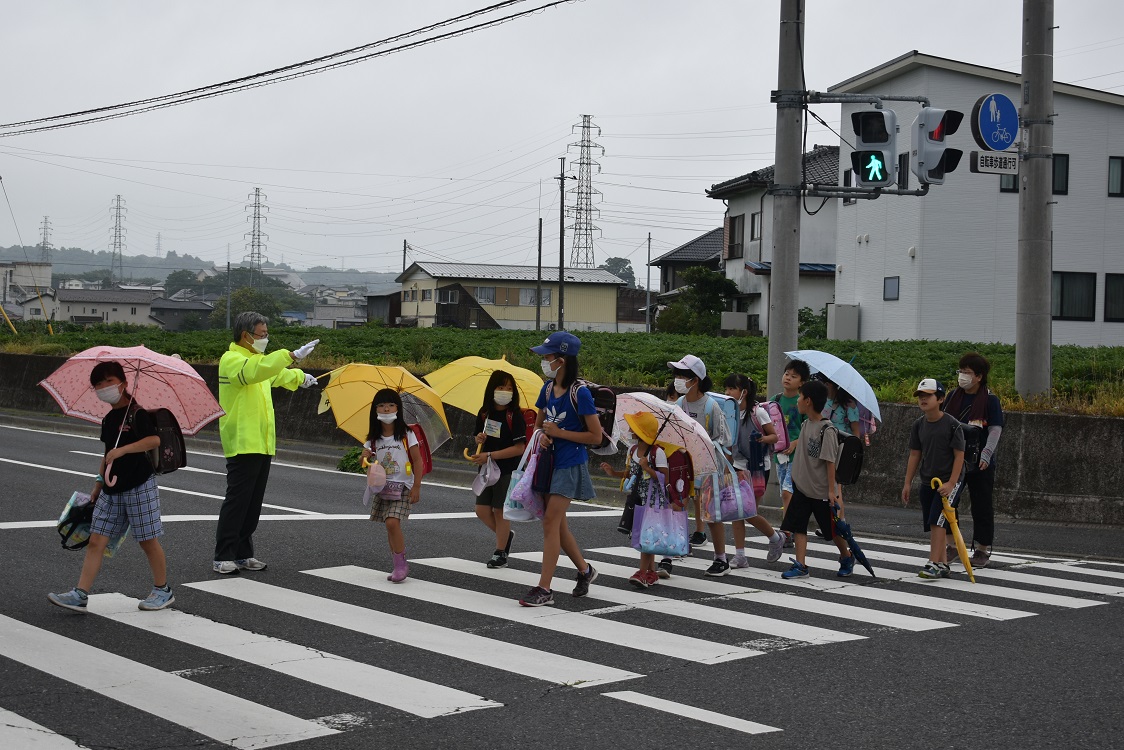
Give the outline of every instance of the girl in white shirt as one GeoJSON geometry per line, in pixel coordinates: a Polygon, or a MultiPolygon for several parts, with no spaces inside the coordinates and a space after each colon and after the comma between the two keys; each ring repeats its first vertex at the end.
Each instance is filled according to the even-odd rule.
{"type": "Polygon", "coordinates": [[[387,579],[393,582],[400,582],[406,578],[409,570],[406,556],[402,522],[409,516],[410,506],[420,501],[421,474],[413,468],[423,466],[417,439],[405,421],[400,396],[395,390],[386,388],[376,393],[371,406],[368,440],[364,443],[363,458],[381,464],[387,476],[387,483],[372,502],[371,519],[386,524],[388,540],[395,567],[387,579]]]}

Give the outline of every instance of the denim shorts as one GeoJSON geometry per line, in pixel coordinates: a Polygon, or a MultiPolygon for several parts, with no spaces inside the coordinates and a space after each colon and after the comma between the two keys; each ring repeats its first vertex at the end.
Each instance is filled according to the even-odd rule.
{"type": "Polygon", "coordinates": [[[587,500],[594,499],[596,495],[593,487],[587,463],[582,463],[570,467],[555,469],[551,479],[550,494],[562,496],[574,500],[587,500]]]}
{"type": "Polygon", "coordinates": [[[139,542],[147,541],[163,535],[159,498],[155,474],[146,481],[133,489],[114,494],[103,491],[99,496],[95,506],[91,526],[91,533],[97,533],[111,538],[118,536],[131,526],[134,537],[139,542]]]}
{"type": "Polygon", "coordinates": [[[793,487],[791,475],[792,462],[791,458],[787,463],[776,463],[777,473],[777,478],[782,492],[793,493],[793,487]]]}

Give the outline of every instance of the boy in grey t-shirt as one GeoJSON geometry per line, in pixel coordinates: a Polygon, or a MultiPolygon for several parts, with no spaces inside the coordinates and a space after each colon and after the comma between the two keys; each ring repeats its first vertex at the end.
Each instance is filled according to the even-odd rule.
{"type": "Polygon", "coordinates": [[[843,510],[840,488],[835,479],[835,465],[841,452],[835,427],[821,415],[827,396],[827,390],[823,383],[813,380],[801,386],[797,404],[798,413],[806,417],[798,446],[793,455],[792,470],[793,493],[784,515],[780,530],[793,534],[796,556],[790,569],[780,574],[786,579],[808,576],[809,571],[805,561],[807,546],[807,530],[809,518],[814,516],[825,538],[834,542],[840,551],[840,566],[837,575],[843,578],[852,574],[855,561],[845,540],[833,534],[830,503],[838,503],[841,517],[843,510]]]}
{"type": "Polygon", "coordinates": [[[950,576],[946,548],[947,537],[941,497],[947,497],[954,509],[959,499],[963,469],[965,444],[962,424],[952,416],[941,411],[940,407],[945,395],[944,386],[930,377],[921,381],[914,393],[923,414],[912,426],[910,438],[910,451],[904,483],[901,494],[903,505],[908,505],[912,482],[919,468],[922,478],[920,495],[924,530],[930,534],[930,550],[929,561],[919,573],[919,577],[932,580],[950,576]],[[938,478],[941,483],[938,489],[931,488],[931,478],[938,478]]]}

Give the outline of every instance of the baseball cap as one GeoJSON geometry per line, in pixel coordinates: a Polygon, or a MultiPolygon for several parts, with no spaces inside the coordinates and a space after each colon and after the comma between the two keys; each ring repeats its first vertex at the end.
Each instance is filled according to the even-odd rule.
{"type": "Polygon", "coordinates": [[[673,370],[685,370],[693,373],[701,380],[706,378],[706,367],[702,360],[696,356],[688,354],[680,360],[675,362],[669,361],[666,366],[673,370]]]}
{"type": "Polygon", "coordinates": [[[581,342],[575,335],[565,331],[558,331],[550,334],[541,345],[530,348],[531,352],[541,355],[552,354],[566,356],[576,356],[580,350],[581,342]]]}
{"type": "Polygon", "coordinates": [[[932,378],[925,378],[920,381],[915,391],[915,396],[919,395],[923,393],[930,394],[935,394],[938,398],[942,398],[945,394],[945,388],[940,382],[932,378]]]}

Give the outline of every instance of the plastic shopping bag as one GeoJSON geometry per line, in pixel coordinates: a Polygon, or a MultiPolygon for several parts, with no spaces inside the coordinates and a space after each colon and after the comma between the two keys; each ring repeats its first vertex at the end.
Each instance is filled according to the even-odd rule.
{"type": "MultiPolygon", "coordinates": [[[[87,493],[74,492],[64,507],[56,527],[60,535],[63,548],[70,550],[77,550],[86,547],[89,542],[94,506],[87,493]]],[[[110,559],[119,549],[127,537],[131,527],[126,527],[125,531],[109,540],[103,556],[110,559]]]]}
{"type": "Polygon", "coordinates": [[[634,545],[640,552],[665,557],[683,556],[689,554],[689,520],[685,510],[675,510],[667,501],[638,507],[638,520],[634,528],[634,545]]]}
{"type": "Polygon", "coordinates": [[[534,521],[542,518],[544,514],[544,504],[542,495],[533,491],[532,484],[539,454],[536,450],[540,431],[536,431],[530,440],[516,469],[512,472],[507,496],[505,500],[503,514],[506,520],[518,522],[534,521]]]}
{"type": "Polygon", "coordinates": [[[741,479],[727,459],[718,453],[718,470],[705,476],[700,491],[702,517],[705,523],[721,523],[749,518],[757,515],[756,500],[749,478],[741,479]]]}

